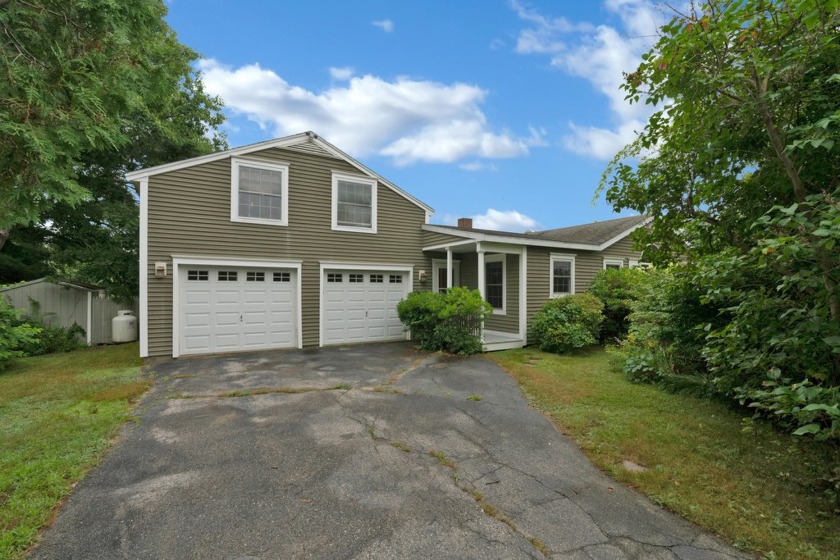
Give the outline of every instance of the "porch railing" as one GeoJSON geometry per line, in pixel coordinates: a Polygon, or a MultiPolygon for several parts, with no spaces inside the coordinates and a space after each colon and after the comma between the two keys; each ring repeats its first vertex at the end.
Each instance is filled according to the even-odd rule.
{"type": "Polygon", "coordinates": [[[458,316],[450,317],[447,321],[459,329],[479,338],[482,344],[484,344],[484,318],[479,315],[460,315],[458,316]]]}

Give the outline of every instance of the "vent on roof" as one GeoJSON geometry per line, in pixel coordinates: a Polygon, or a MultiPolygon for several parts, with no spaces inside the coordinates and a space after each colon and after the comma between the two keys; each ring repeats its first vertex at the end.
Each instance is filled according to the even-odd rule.
{"type": "Polygon", "coordinates": [[[472,229],[473,227],[473,222],[472,218],[459,218],[457,222],[457,227],[463,229],[472,229]]]}

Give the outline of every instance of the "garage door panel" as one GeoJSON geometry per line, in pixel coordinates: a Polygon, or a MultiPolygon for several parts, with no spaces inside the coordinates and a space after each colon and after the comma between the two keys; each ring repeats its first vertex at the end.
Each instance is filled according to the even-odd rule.
{"type": "Polygon", "coordinates": [[[236,312],[216,312],[214,314],[216,327],[237,326],[240,324],[240,313],[236,312]]]}
{"type": "Polygon", "coordinates": [[[179,324],[180,334],[179,353],[192,354],[252,349],[297,347],[297,272],[293,270],[239,267],[188,266],[191,271],[202,270],[201,274],[188,274],[184,267],[179,270],[179,324]],[[249,274],[253,278],[264,277],[267,281],[247,281],[249,274]]]}
{"type": "Polygon", "coordinates": [[[185,315],[185,319],[184,326],[188,328],[193,327],[206,327],[210,326],[210,313],[189,313],[185,315]]]}
{"type": "Polygon", "coordinates": [[[407,284],[404,280],[406,273],[389,271],[373,271],[361,269],[341,271],[329,270],[324,272],[323,285],[323,344],[337,344],[355,342],[398,340],[404,338],[404,332],[396,311],[396,304],[406,296],[407,284]],[[335,277],[340,271],[346,279],[362,277],[362,282],[345,283],[329,282],[330,276],[335,277]],[[402,282],[389,282],[392,276],[402,282]],[[381,277],[385,282],[370,281],[381,277]]]}
{"type": "Polygon", "coordinates": [[[211,297],[212,291],[208,289],[206,290],[192,290],[187,293],[186,302],[188,304],[210,304],[212,300],[211,297]]]}

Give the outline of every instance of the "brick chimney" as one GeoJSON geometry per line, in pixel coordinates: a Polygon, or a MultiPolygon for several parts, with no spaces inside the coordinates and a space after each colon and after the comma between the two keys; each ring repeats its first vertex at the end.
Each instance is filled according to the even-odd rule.
{"type": "Polygon", "coordinates": [[[472,218],[459,218],[457,222],[457,227],[461,229],[472,229],[473,227],[473,222],[472,218]]]}

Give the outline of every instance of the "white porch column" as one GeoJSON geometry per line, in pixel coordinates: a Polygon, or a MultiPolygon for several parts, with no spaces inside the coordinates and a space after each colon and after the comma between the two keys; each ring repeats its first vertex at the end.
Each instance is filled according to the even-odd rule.
{"type": "Polygon", "coordinates": [[[446,254],[447,252],[447,262],[446,287],[449,288],[453,287],[453,266],[452,251],[451,247],[447,247],[446,254]]]}
{"type": "Polygon", "coordinates": [[[478,260],[478,287],[481,297],[486,300],[485,277],[485,257],[484,252],[479,244],[477,244],[476,249],[478,260]]]}

